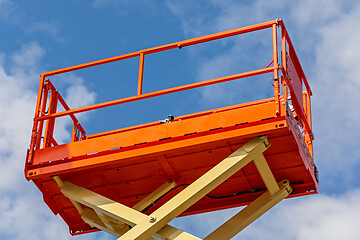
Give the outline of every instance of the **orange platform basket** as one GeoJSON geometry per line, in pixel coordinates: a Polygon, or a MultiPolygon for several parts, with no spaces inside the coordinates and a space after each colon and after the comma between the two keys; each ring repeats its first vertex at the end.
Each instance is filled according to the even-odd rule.
{"type": "MultiPolygon", "coordinates": [[[[59,214],[68,225],[72,234],[79,234],[98,230],[85,222],[72,202],[62,194],[57,184],[52,177],[56,175],[62,179],[92,191],[127,206],[132,206],[166,182],[176,181],[176,185],[142,212],[150,214],[233,152],[254,137],[266,135],[272,145],[263,153],[276,180],[288,179],[294,191],[289,197],[312,194],[318,191],[317,171],[313,158],[310,98],[312,93],[283,22],[278,20],[268,22],[174,43],[45,73],[41,74],[40,86],[36,108],[30,148],[27,155],[25,169],[26,178],[33,181],[43,194],[44,201],[55,214],[59,214]],[[143,94],[142,88],[143,82],[144,56],[171,49],[187,47],[192,45],[260,30],[268,28],[273,30],[273,56],[269,65],[264,68],[143,94]],[[91,135],[87,134],[75,115],[79,113],[196,88],[249,77],[273,72],[274,97],[172,118],[164,122],[153,122],[91,135]],[[140,58],[137,95],[71,110],[49,79],[52,76],[136,57],[140,58]],[[58,144],[53,135],[57,117],[69,116],[73,122],[72,142],[58,144]],[[65,111],[57,111],[59,103],[65,111]],[[279,51],[282,61],[278,60],[279,51]]],[[[246,205],[255,199],[267,189],[254,164],[249,163],[181,214],[182,216],[246,205]]]]}

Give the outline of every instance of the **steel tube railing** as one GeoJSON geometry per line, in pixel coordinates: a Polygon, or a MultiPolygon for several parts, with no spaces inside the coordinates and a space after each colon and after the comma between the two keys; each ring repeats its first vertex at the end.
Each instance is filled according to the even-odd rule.
{"type": "Polygon", "coordinates": [[[141,53],[145,54],[149,54],[176,48],[180,48],[210,41],[228,37],[263,29],[271,27],[274,24],[279,20],[275,20],[271,21],[246,27],[238,28],[233,30],[225,31],[220,33],[212,34],[201,37],[191,39],[173,43],[151,48],[146,49],[139,51],[127,54],[121,55],[115,57],[107,58],[100,60],[74,66],[60,69],[43,73],[42,76],[47,77],[64,73],[78,70],[91,67],[113,62],[126,59],[135,57],[140,56],[141,53]]]}
{"type": "Polygon", "coordinates": [[[97,104],[92,105],[80,108],[70,110],[44,116],[39,117],[38,120],[43,120],[60,117],[73,114],[84,112],[97,109],[108,107],[121,104],[145,99],[168,94],[201,87],[229,81],[243,78],[272,72],[274,71],[274,67],[268,67],[270,68],[265,68],[238,74],[231,75],[195,83],[167,89],[157,91],[125,98],[115,100],[97,104]]]}
{"type": "MultiPolygon", "coordinates": [[[[288,94],[287,87],[293,92],[292,86],[285,81],[287,75],[286,68],[286,51],[288,46],[290,56],[306,88],[308,95],[306,105],[310,104],[310,97],[312,93],[289,36],[281,19],[272,21],[213,34],[151,48],[87,63],[47,72],[41,74],[38,96],[36,107],[29,159],[34,149],[39,149],[44,121],[49,121],[59,117],[69,115],[74,123],[73,140],[77,139],[74,134],[78,129],[81,133],[81,138],[85,136],[85,131],[76,118],[75,114],[88,111],[159,96],[215,84],[267,73],[274,72],[274,80],[275,108],[276,114],[280,114],[280,87],[283,86],[283,93],[285,97],[285,101],[288,94]],[[145,55],[177,48],[185,47],[210,41],[268,28],[272,28],[273,52],[272,61],[264,68],[251,71],[208,80],[185,85],[161,90],[147,93],[143,93],[143,80],[145,55]],[[136,57],[139,57],[139,65],[137,95],[129,97],[83,107],[71,110],[59,93],[56,99],[61,103],[65,110],[61,112],[49,112],[46,116],[44,112],[46,107],[48,95],[46,87],[56,90],[50,81],[45,81],[46,76],[47,77],[114,62],[136,57]],[[279,64],[278,55],[278,44],[277,27],[281,26],[281,65],[279,64]],[[279,69],[282,73],[281,79],[282,85],[279,84],[279,69]],[[273,63],[273,67],[269,66],[273,63]]],[[[297,114],[304,125],[306,131],[311,135],[311,111],[310,106],[307,106],[297,114]]],[[[298,103],[296,95],[292,94],[293,102],[298,103]]],[[[57,145],[57,142],[51,136],[50,142],[57,145]]]]}

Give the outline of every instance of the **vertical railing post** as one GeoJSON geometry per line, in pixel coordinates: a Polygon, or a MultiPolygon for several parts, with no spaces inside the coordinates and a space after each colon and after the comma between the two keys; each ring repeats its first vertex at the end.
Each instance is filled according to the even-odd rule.
{"type": "MultiPolygon", "coordinates": [[[[305,119],[308,123],[310,127],[310,129],[312,129],[311,114],[311,100],[309,91],[305,91],[303,94],[303,103],[304,101],[303,107],[305,115],[305,119]]],[[[313,153],[312,138],[309,132],[307,131],[305,131],[305,141],[309,150],[310,153],[313,157],[313,153]]]]}
{"type": "Polygon", "coordinates": [[[275,107],[276,115],[280,115],[280,106],[279,97],[280,93],[279,80],[279,76],[278,60],[277,33],[277,23],[274,23],[272,27],[273,33],[273,58],[274,68],[274,89],[275,103],[275,107]]]}
{"type": "MultiPolygon", "coordinates": [[[[45,130],[43,147],[50,147],[52,143],[53,134],[54,132],[55,122],[55,118],[50,118],[52,119],[48,119],[45,130]]],[[[51,90],[49,104],[48,114],[51,114],[56,113],[57,109],[58,99],[58,93],[54,87],[52,86],[51,85],[50,90],[51,90]]]]}
{"type": "Polygon", "coordinates": [[[42,73],[40,76],[40,80],[38,94],[35,112],[34,120],[31,137],[29,152],[27,158],[27,163],[30,164],[31,164],[32,160],[32,155],[34,150],[35,150],[38,136],[39,136],[41,140],[41,136],[36,135],[38,134],[38,122],[39,124],[38,118],[40,115],[40,111],[41,103],[43,95],[44,87],[45,76],[42,73]]]}
{"type": "Polygon", "coordinates": [[[281,77],[282,83],[281,81],[283,88],[282,87],[283,92],[284,100],[287,101],[288,95],[287,87],[286,82],[286,75],[285,75],[287,70],[286,53],[286,31],[282,26],[281,28],[282,39],[281,41],[282,51],[281,49],[282,56],[281,61],[282,59],[282,66],[283,70],[282,79],[281,77]]]}
{"type": "MultiPolygon", "coordinates": [[[[39,107],[38,116],[44,115],[46,110],[49,88],[48,83],[47,85],[45,81],[43,88],[44,89],[41,103],[41,107],[39,107]]],[[[40,147],[42,136],[44,121],[45,120],[41,120],[39,121],[38,121],[36,143],[35,149],[39,149],[40,147]]],[[[37,121],[37,118],[36,120],[33,121],[37,121]]]]}
{"type": "Polygon", "coordinates": [[[78,140],[77,137],[77,130],[78,132],[77,126],[78,122],[74,121],[73,124],[72,137],[71,142],[74,142],[78,140]]]}
{"type": "Polygon", "coordinates": [[[141,52],[140,54],[139,67],[138,84],[137,95],[141,95],[142,93],[143,79],[144,63],[144,52],[141,52]]]}

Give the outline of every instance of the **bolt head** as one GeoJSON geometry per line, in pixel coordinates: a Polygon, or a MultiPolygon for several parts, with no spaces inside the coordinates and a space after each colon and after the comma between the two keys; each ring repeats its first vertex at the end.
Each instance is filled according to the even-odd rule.
{"type": "Polygon", "coordinates": [[[150,216],[149,222],[150,221],[152,223],[156,221],[156,217],[154,216],[150,216]]]}

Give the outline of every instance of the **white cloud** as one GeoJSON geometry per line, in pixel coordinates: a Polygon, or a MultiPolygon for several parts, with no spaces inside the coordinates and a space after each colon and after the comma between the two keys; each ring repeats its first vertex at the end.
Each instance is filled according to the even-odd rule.
{"type": "Polygon", "coordinates": [[[32,34],[43,33],[50,35],[52,38],[63,43],[64,39],[59,33],[60,26],[56,23],[51,21],[49,22],[34,22],[30,24],[30,26],[24,29],[26,33],[32,34]]]}
{"type": "Polygon", "coordinates": [[[93,92],[89,92],[89,91],[84,84],[84,82],[83,78],[79,77],[74,74],[72,74],[67,78],[66,82],[71,86],[67,88],[66,93],[66,101],[71,108],[77,108],[85,106],[90,104],[91,103],[95,102],[96,94],[93,92]]]}
{"type": "MultiPolygon", "coordinates": [[[[12,60],[11,71],[14,75],[20,71],[23,73],[27,74],[31,73],[33,76],[34,72],[38,71],[39,63],[46,53],[45,49],[41,48],[38,43],[33,42],[28,44],[23,44],[20,51],[13,54],[12,53],[11,60],[12,60]],[[25,67],[26,73],[24,70],[25,67]]],[[[28,81],[31,79],[27,80],[28,81]]]]}
{"type": "MultiPolygon", "coordinates": [[[[283,18],[301,61],[313,91],[313,120],[315,136],[314,148],[315,154],[315,159],[320,171],[320,192],[325,188],[325,193],[334,192],[335,196],[318,195],[297,199],[289,199],[272,210],[234,239],[293,239],[297,240],[310,239],[358,239],[360,231],[356,224],[360,221],[359,217],[360,207],[360,191],[352,188],[358,188],[356,184],[359,180],[358,171],[360,167],[360,150],[357,141],[360,130],[360,114],[358,110],[360,84],[358,63],[360,59],[360,30],[358,26],[360,19],[360,3],[356,1],[339,2],[334,0],[307,1],[254,1],[250,3],[214,0],[210,7],[216,9],[217,13],[210,17],[193,14],[191,2],[185,7],[172,2],[168,5],[175,15],[182,21],[184,33],[191,37],[229,29],[279,18],[283,18]],[[198,21],[192,20],[200,16],[198,21]]],[[[200,222],[207,226],[219,225],[218,219],[231,214],[229,211],[194,217],[184,220],[181,225],[193,230],[208,231],[205,227],[196,228],[195,224],[200,222]]],[[[199,74],[214,71],[214,66],[218,69],[226,69],[235,58],[230,55],[230,60],[219,61],[223,58],[219,54],[218,59],[205,64],[198,70],[199,74]]],[[[228,89],[222,87],[218,89],[218,93],[229,98],[228,89]]],[[[204,94],[210,100],[214,98],[214,94],[204,94]]]]}
{"type": "Polygon", "coordinates": [[[189,0],[180,2],[168,1],[167,5],[174,15],[180,19],[185,34],[191,37],[223,31],[271,20],[282,17],[282,14],[279,14],[280,11],[287,10],[287,3],[292,1],[275,0],[267,1],[247,1],[240,2],[235,0],[224,1],[218,0],[212,0],[205,4],[189,0]]]}
{"type": "MultiPolygon", "coordinates": [[[[71,109],[82,107],[89,105],[95,102],[96,93],[88,90],[84,84],[84,79],[72,73],[69,73],[65,76],[61,76],[57,78],[54,82],[66,89],[65,93],[61,94],[64,98],[65,101],[71,109]]],[[[73,122],[68,115],[64,117],[58,118],[55,126],[54,137],[59,144],[67,142],[70,140],[70,131],[72,131],[72,126],[73,122]]],[[[89,113],[81,113],[75,115],[78,120],[82,123],[86,122],[89,113]]],[[[65,110],[59,105],[59,111],[65,110]]]]}
{"type": "MultiPolygon", "coordinates": [[[[52,239],[71,239],[67,227],[59,217],[55,217],[43,202],[41,194],[32,183],[25,180],[23,170],[25,162],[25,154],[29,144],[37,94],[37,87],[39,80],[39,75],[41,68],[41,62],[46,52],[38,43],[29,43],[21,46],[20,50],[8,56],[3,53],[0,54],[0,160],[1,167],[0,170],[0,220],[2,223],[0,226],[0,237],[12,239],[39,239],[43,238],[52,239]]],[[[69,89],[67,93],[74,106],[78,106],[93,103],[96,95],[85,88],[82,80],[78,78],[79,81],[75,81],[68,85],[69,89]],[[77,97],[70,96],[75,88],[77,97]]],[[[66,129],[66,122],[62,125],[66,129]]]]}
{"type": "MultiPolygon", "coordinates": [[[[236,37],[225,39],[209,44],[203,44],[197,47],[191,47],[192,58],[197,58],[198,67],[196,81],[205,80],[258,69],[265,67],[271,60],[272,56],[272,38],[271,31],[256,33],[250,33],[236,37]]],[[[271,12],[274,7],[274,3],[267,6],[258,1],[253,1],[250,3],[244,2],[240,3],[236,1],[211,1],[211,4],[204,4],[197,2],[189,1],[184,4],[184,2],[167,2],[167,5],[176,17],[180,19],[183,30],[186,36],[190,38],[232,29],[252,24],[270,20],[265,13],[271,12]],[[256,8],[256,12],[252,10],[256,8]]],[[[201,91],[201,99],[199,103],[202,107],[209,108],[219,107],[225,104],[229,105],[264,98],[271,97],[271,75],[263,75],[263,81],[260,81],[256,78],[237,80],[233,82],[204,88],[201,91]]]]}
{"type": "Polygon", "coordinates": [[[346,181],[352,182],[359,177],[353,169],[360,166],[360,150],[353,139],[358,138],[360,117],[360,113],[356,110],[360,101],[360,97],[359,93],[360,87],[359,69],[357,65],[360,60],[360,31],[358,27],[360,20],[360,2],[352,6],[351,10],[341,12],[333,16],[333,20],[327,24],[317,27],[317,32],[321,39],[318,45],[314,46],[313,50],[315,53],[314,70],[311,74],[314,91],[314,127],[318,137],[316,142],[317,150],[322,159],[319,160],[324,171],[340,175],[346,181]]]}
{"type": "MultiPolygon", "coordinates": [[[[220,51],[215,56],[209,57],[203,57],[199,64],[197,80],[206,80],[215,78],[253,70],[265,67],[268,62],[271,58],[271,52],[264,50],[272,48],[269,44],[263,43],[264,38],[260,39],[250,35],[246,37],[252,44],[248,44],[244,41],[240,41],[243,39],[236,38],[229,41],[230,48],[224,51],[220,51]],[[253,50],[250,56],[248,50],[257,44],[259,46],[257,50],[253,50]]],[[[271,90],[272,88],[272,75],[267,74],[262,76],[261,79],[257,77],[242,79],[227,83],[222,85],[218,85],[202,89],[201,93],[202,97],[200,101],[200,105],[211,106],[215,106],[219,103],[230,105],[238,103],[270,97],[272,96],[271,90]]],[[[268,34],[269,40],[271,40],[271,35],[268,34]]]]}
{"type": "Polygon", "coordinates": [[[25,11],[18,6],[15,1],[9,0],[0,0],[0,19],[6,22],[18,27],[22,32],[29,34],[34,35],[38,33],[43,33],[51,37],[57,41],[64,41],[64,39],[59,33],[60,25],[57,23],[50,20],[46,21],[39,21],[33,20],[33,16],[28,16],[25,11]]]}
{"type": "Polygon", "coordinates": [[[274,209],[262,217],[261,221],[257,222],[246,230],[235,239],[257,239],[261,238],[272,239],[294,239],[299,240],[326,239],[333,240],[341,239],[354,240],[359,238],[360,230],[356,225],[360,220],[360,191],[358,189],[344,194],[340,197],[334,197],[323,195],[312,196],[299,199],[291,199],[281,203],[282,206],[274,209]]]}
{"type": "Polygon", "coordinates": [[[0,61],[0,101],[0,139],[0,162],[2,166],[0,170],[0,220],[3,224],[0,227],[0,236],[9,237],[12,239],[21,239],[28,238],[30,233],[34,238],[32,239],[38,239],[42,236],[52,237],[51,231],[60,236],[66,237],[66,234],[62,234],[63,230],[67,231],[64,225],[54,224],[59,222],[58,218],[48,219],[51,215],[49,210],[42,203],[41,194],[36,190],[32,184],[26,181],[23,175],[23,171],[26,149],[29,142],[34,111],[34,104],[36,100],[36,95],[34,86],[38,79],[35,73],[38,69],[41,58],[45,54],[45,50],[35,43],[31,43],[22,46],[21,50],[10,56],[9,72],[4,66],[6,56],[2,53],[2,61],[0,61]],[[38,224],[44,224],[49,223],[49,232],[42,232],[33,229],[39,229],[38,224]],[[40,221],[34,221],[35,218],[40,221]]]}
{"type": "MultiPolygon", "coordinates": [[[[234,240],[239,239],[246,239],[251,240],[260,239],[275,240],[280,239],[303,240],[314,240],[323,239],[336,240],[340,239],[353,240],[357,240],[360,233],[360,229],[357,226],[360,220],[360,189],[357,189],[344,194],[340,197],[327,196],[322,194],[294,199],[285,200],[265,214],[233,238],[234,240]]],[[[235,214],[241,210],[241,208],[235,208],[221,211],[176,219],[172,223],[172,225],[202,238],[206,236],[235,214]]]]}
{"type": "Polygon", "coordinates": [[[207,24],[206,20],[207,10],[201,2],[195,1],[184,1],[180,2],[172,1],[167,1],[166,3],[168,7],[176,17],[180,18],[180,23],[184,32],[187,37],[191,37],[203,35],[204,33],[211,30],[210,24],[207,24]]]}
{"type": "Polygon", "coordinates": [[[290,223],[291,227],[288,231],[295,231],[299,237],[298,239],[357,239],[360,232],[360,228],[357,228],[357,224],[360,220],[359,216],[360,208],[360,193],[358,189],[342,195],[341,197],[331,197],[322,195],[314,197],[314,199],[308,198],[301,201],[296,201],[284,207],[279,213],[274,213],[281,219],[282,212],[286,214],[284,221],[290,223]],[[296,211],[291,212],[291,209],[296,211]],[[290,222],[292,218],[294,221],[290,222]]]}
{"type": "MultiPolygon", "coordinates": [[[[184,33],[191,37],[195,35],[206,34],[284,17],[286,25],[304,68],[314,94],[313,101],[313,117],[315,137],[315,160],[320,167],[320,174],[330,181],[333,176],[347,180],[354,180],[357,176],[353,169],[360,166],[359,162],[360,150],[352,139],[356,139],[360,129],[360,113],[356,111],[359,100],[360,83],[357,64],[360,57],[360,31],[358,27],[360,12],[360,5],[358,1],[348,1],[344,4],[334,0],[311,1],[311,0],[297,2],[272,0],[266,2],[262,1],[242,2],[213,0],[211,4],[206,5],[203,9],[211,8],[215,15],[198,14],[199,5],[190,3],[184,5],[168,1],[169,8],[182,22],[184,33]],[[342,160],[346,155],[346,165],[342,160]]],[[[197,74],[200,76],[215,72],[225,72],[234,65],[240,66],[246,57],[241,55],[241,50],[239,55],[222,52],[209,61],[202,61],[197,74]]],[[[236,97],[229,88],[222,86],[203,90],[203,102],[220,101],[232,102],[236,97]]],[[[234,46],[233,50],[240,50],[234,46]]]]}
{"type": "Polygon", "coordinates": [[[8,167],[4,168],[0,168],[0,174],[4,180],[0,182],[0,189],[16,187],[24,179],[17,174],[13,174],[18,170],[23,169],[23,163],[20,159],[24,159],[31,131],[32,119],[34,112],[34,103],[36,100],[36,93],[30,89],[34,89],[36,67],[45,51],[35,43],[22,46],[21,51],[13,54],[11,58],[13,60],[9,67],[9,73],[4,67],[4,54],[2,54],[2,63],[0,67],[0,82],[2,87],[0,89],[0,119],[0,130],[1,134],[0,141],[1,162],[8,167]],[[23,52],[24,58],[34,64],[32,69],[29,68],[29,63],[22,60],[20,56],[23,52]],[[35,55],[33,59],[29,59],[31,54],[35,55]]]}
{"type": "Polygon", "coordinates": [[[20,22],[20,18],[21,12],[19,12],[16,4],[11,0],[0,0],[0,19],[10,23],[17,24],[20,22]]]}

